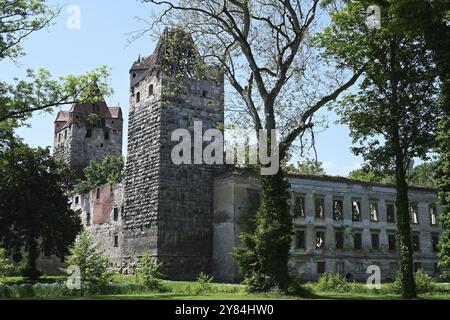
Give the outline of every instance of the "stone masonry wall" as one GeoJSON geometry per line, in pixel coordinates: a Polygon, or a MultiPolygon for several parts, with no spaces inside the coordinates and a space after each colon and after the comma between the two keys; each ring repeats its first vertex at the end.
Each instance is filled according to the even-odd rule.
{"type": "Polygon", "coordinates": [[[171,142],[171,135],[174,130],[181,128],[190,130],[193,141],[194,121],[202,121],[203,132],[208,129],[221,127],[224,121],[223,116],[223,79],[219,78],[215,81],[184,79],[176,84],[177,88],[173,87],[172,78],[163,78],[162,82],[166,92],[180,92],[173,96],[165,93],[163,98],[164,104],[161,110],[161,151],[160,174],[160,194],[158,246],[158,257],[166,266],[166,272],[174,278],[183,279],[195,279],[200,272],[212,273],[212,218],[213,196],[213,176],[214,166],[199,164],[190,164],[176,165],[172,163],[171,156],[172,148],[180,142],[171,142]]]}
{"type": "Polygon", "coordinates": [[[200,165],[173,165],[170,157],[172,148],[177,142],[171,142],[171,135],[174,130],[184,128],[193,132],[193,121],[202,120],[204,130],[215,127],[223,122],[223,77],[213,81],[185,79],[174,82],[170,77],[145,76],[132,89],[129,128],[129,141],[125,189],[126,199],[123,242],[124,258],[124,266],[131,272],[139,257],[147,250],[163,263],[164,273],[174,279],[195,279],[201,271],[211,272],[212,236],[211,232],[213,167],[200,165]]]}
{"type": "Polygon", "coordinates": [[[125,192],[126,197],[124,218],[123,241],[121,245],[123,249],[123,263],[126,270],[131,274],[139,256],[147,249],[152,256],[157,256],[158,224],[158,207],[160,195],[159,185],[160,177],[160,117],[160,80],[154,77],[148,77],[140,82],[140,87],[133,87],[130,101],[128,139],[128,155],[126,169],[125,192]],[[150,85],[154,86],[153,94],[149,95],[150,85]],[[140,96],[140,102],[136,101],[137,92],[140,96]]]}

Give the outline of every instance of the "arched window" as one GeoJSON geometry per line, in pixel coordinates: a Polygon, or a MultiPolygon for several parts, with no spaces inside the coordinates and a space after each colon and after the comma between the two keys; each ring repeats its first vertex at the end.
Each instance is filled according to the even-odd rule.
{"type": "Polygon", "coordinates": [[[154,87],[152,83],[149,87],[149,96],[153,96],[154,92],[154,87]]]}

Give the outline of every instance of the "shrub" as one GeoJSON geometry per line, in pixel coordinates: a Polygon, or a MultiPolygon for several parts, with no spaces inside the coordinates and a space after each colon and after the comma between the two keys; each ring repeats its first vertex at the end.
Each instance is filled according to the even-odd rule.
{"type": "Polygon", "coordinates": [[[213,276],[210,276],[202,272],[201,272],[198,277],[196,283],[196,291],[197,293],[201,293],[210,292],[212,288],[211,283],[213,280],[214,279],[213,276]]]}
{"type": "Polygon", "coordinates": [[[0,299],[11,298],[12,294],[10,287],[7,285],[0,283],[0,299]]]}
{"type": "Polygon", "coordinates": [[[6,251],[4,248],[0,248],[0,282],[2,282],[3,278],[5,278],[9,273],[12,268],[12,266],[9,262],[9,260],[6,255],[6,251]]]}
{"type": "MultiPolygon", "coordinates": [[[[419,269],[415,274],[416,290],[418,294],[422,294],[431,293],[435,291],[436,289],[436,282],[433,278],[428,275],[421,269],[419,269]]],[[[396,293],[400,294],[402,291],[402,285],[401,280],[402,274],[399,272],[396,277],[395,280],[392,285],[392,290],[396,293]]]]}
{"type": "Polygon", "coordinates": [[[80,268],[81,284],[81,289],[86,289],[90,291],[95,289],[96,290],[101,287],[108,284],[111,280],[113,274],[108,271],[108,259],[102,254],[100,245],[94,243],[92,236],[89,232],[85,231],[78,235],[73,246],[70,249],[70,254],[67,261],[70,266],[77,266],[80,268]]]}
{"type": "Polygon", "coordinates": [[[157,259],[150,256],[149,252],[147,250],[139,260],[138,265],[136,269],[136,275],[138,282],[142,284],[149,289],[154,290],[159,290],[163,288],[161,282],[162,276],[160,269],[163,263],[158,263],[157,259]]]}
{"type": "Polygon", "coordinates": [[[321,276],[316,284],[316,289],[320,291],[336,291],[341,292],[348,291],[350,290],[350,286],[346,279],[340,274],[336,273],[325,273],[325,274],[321,276]]]}

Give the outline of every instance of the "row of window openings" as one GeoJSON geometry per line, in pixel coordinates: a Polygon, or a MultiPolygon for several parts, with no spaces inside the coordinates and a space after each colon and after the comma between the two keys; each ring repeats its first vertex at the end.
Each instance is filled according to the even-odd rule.
{"type": "MultiPolygon", "coordinates": [[[[149,86],[148,95],[148,97],[150,97],[154,95],[154,88],[153,84],[149,86]]],[[[137,92],[136,95],[136,103],[139,103],[141,98],[141,96],[140,92],[137,92]]]]}
{"type": "MultiPolygon", "coordinates": [[[[62,133],[59,133],[58,136],[58,143],[61,142],[62,137],[62,133]]],[[[67,130],[65,130],[64,133],[64,140],[68,139],[67,138],[67,130]]]]}
{"type": "MultiPolygon", "coordinates": [[[[321,261],[317,262],[317,273],[320,274],[324,274],[326,270],[326,266],[324,261],[321,261]]],[[[337,262],[336,265],[336,269],[338,273],[344,274],[344,270],[345,264],[342,262],[337,262]]],[[[356,266],[355,271],[361,273],[365,273],[365,271],[363,267],[363,263],[357,263],[356,266]]],[[[422,269],[422,263],[420,262],[415,262],[414,265],[414,271],[416,272],[422,269]]],[[[398,268],[398,267],[397,263],[393,263],[392,265],[391,263],[391,270],[395,272],[398,268]]],[[[440,270],[438,266],[438,263],[434,263],[434,272],[439,274],[440,270]]]]}
{"type": "MultiPolygon", "coordinates": [[[[337,221],[343,221],[343,200],[333,200],[333,219],[337,221]]],[[[305,204],[304,197],[295,197],[294,214],[297,217],[305,217],[305,204]]],[[[361,201],[352,201],[352,221],[357,222],[361,221],[361,201]]],[[[324,198],[315,198],[315,217],[323,219],[324,217],[324,198]]],[[[378,202],[370,202],[369,205],[370,221],[375,222],[379,222],[379,217],[378,202]]],[[[387,222],[391,223],[395,223],[395,205],[392,203],[386,203],[387,222]]],[[[412,224],[419,224],[418,211],[418,206],[415,202],[410,205],[410,215],[412,224]]],[[[430,211],[430,217],[431,225],[437,225],[437,213],[435,205],[430,205],[429,209],[430,211]]]]}
{"type": "MultiPolygon", "coordinates": [[[[86,138],[91,138],[92,136],[92,129],[88,128],[86,132],[86,138]]],[[[110,138],[110,132],[108,131],[104,131],[104,140],[109,140],[110,138]]]]}
{"type": "MultiPolygon", "coordinates": [[[[148,92],[148,97],[150,97],[154,95],[154,92],[153,85],[150,85],[149,88],[148,92]]],[[[136,103],[139,103],[141,99],[141,94],[140,92],[136,92],[136,103]]],[[[205,98],[207,98],[209,93],[208,91],[203,91],[202,93],[202,97],[205,98]]]]}
{"type": "MultiPolygon", "coordinates": [[[[306,249],[306,244],[305,231],[296,231],[296,249],[306,249]]],[[[325,247],[325,233],[322,231],[316,231],[316,248],[321,249],[325,247]]],[[[335,245],[336,249],[344,249],[344,236],[343,232],[335,232],[335,245]]],[[[362,249],[362,233],[353,233],[353,247],[358,250],[362,249]]],[[[388,234],[388,246],[389,250],[393,251],[397,249],[397,239],[395,234],[388,234]]],[[[380,241],[378,233],[371,233],[371,245],[372,249],[378,250],[380,247],[380,241]]],[[[411,240],[413,251],[420,251],[420,240],[419,235],[412,235],[411,240]]],[[[438,245],[439,237],[436,235],[432,235],[432,248],[434,252],[438,252],[438,245]]]]}
{"type": "MultiPolygon", "coordinates": [[[[114,221],[118,221],[119,217],[119,208],[117,207],[116,206],[113,210],[113,219],[114,221]]],[[[86,225],[89,226],[91,225],[91,216],[90,212],[87,212],[86,215],[86,225]]],[[[124,209],[123,205],[121,208],[121,212],[123,216],[124,209]]]]}
{"type": "MultiPolygon", "coordinates": [[[[87,138],[91,138],[92,136],[92,129],[88,128],[86,131],[86,133],[85,137],[87,138]]],[[[104,131],[104,138],[105,140],[109,140],[110,138],[110,132],[108,131],[104,131]]],[[[61,132],[58,136],[58,142],[61,142],[62,136],[61,132]]],[[[64,140],[68,139],[67,138],[67,131],[64,131],[64,140]]]]}

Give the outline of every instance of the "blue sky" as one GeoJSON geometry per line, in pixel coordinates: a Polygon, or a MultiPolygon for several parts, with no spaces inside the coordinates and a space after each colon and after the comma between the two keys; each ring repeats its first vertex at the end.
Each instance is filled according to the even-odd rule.
{"type": "MultiPolygon", "coordinates": [[[[106,99],[109,105],[121,105],[126,119],[128,111],[129,78],[128,73],[131,65],[139,55],[145,56],[153,51],[155,44],[154,40],[149,36],[142,37],[127,47],[127,33],[141,29],[144,25],[136,19],[137,16],[147,18],[156,8],[136,0],[75,0],[72,2],[48,1],[64,7],[55,24],[50,28],[31,35],[23,44],[27,55],[19,59],[17,65],[4,59],[0,64],[0,80],[11,81],[15,77],[22,78],[27,68],[45,68],[51,71],[54,76],[59,76],[67,74],[81,74],[102,65],[106,65],[112,68],[111,84],[114,90],[114,94],[106,99]],[[80,29],[70,30],[67,26],[67,21],[71,15],[67,12],[68,5],[75,5],[80,8],[81,22],[80,29]]],[[[363,161],[350,152],[351,140],[346,126],[333,124],[337,116],[328,112],[329,128],[320,133],[316,134],[316,142],[319,161],[323,162],[325,170],[328,174],[345,176],[350,171],[359,167],[363,161]]],[[[36,113],[29,122],[31,127],[18,129],[18,133],[30,146],[51,146],[53,142],[53,123],[57,109],[54,114],[36,113]]],[[[127,121],[125,120],[124,140],[126,144],[127,121]]]]}

